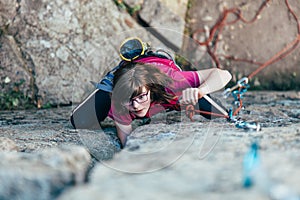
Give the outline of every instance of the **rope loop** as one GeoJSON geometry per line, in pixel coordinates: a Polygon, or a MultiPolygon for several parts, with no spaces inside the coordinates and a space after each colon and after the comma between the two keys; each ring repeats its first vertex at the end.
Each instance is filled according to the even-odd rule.
{"type": "Polygon", "coordinates": [[[195,121],[193,119],[193,117],[195,114],[195,109],[193,105],[187,105],[186,108],[185,113],[186,111],[186,115],[191,121],[195,121]]]}

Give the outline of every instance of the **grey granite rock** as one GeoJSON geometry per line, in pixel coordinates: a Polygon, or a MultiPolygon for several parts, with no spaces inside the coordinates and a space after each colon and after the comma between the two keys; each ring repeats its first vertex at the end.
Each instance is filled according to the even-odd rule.
{"type": "Polygon", "coordinates": [[[0,186],[0,199],[22,199],[26,200],[43,199],[52,199],[56,197],[65,189],[75,185],[85,183],[87,171],[91,160],[90,155],[85,148],[76,146],[62,146],[64,147],[48,149],[41,152],[32,154],[26,153],[0,153],[0,182],[2,183],[0,186]]]}

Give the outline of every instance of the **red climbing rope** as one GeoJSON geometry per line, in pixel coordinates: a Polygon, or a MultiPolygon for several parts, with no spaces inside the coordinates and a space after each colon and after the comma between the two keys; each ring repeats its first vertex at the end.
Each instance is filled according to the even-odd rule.
{"type": "Polygon", "coordinates": [[[188,117],[192,122],[193,120],[193,116],[196,114],[205,114],[218,117],[229,118],[229,116],[228,115],[224,115],[222,114],[216,113],[200,110],[195,109],[194,105],[187,105],[185,111],[187,117],[188,115],[188,117]]]}

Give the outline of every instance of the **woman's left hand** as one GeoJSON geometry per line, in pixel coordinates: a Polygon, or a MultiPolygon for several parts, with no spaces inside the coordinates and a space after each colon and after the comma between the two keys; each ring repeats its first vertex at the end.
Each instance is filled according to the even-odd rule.
{"type": "Polygon", "coordinates": [[[181,98],[180,103],[187,104],[191,104],[195,105],[198,101],[203,96],[200,92],[198,88],[188,88],[184,90],[183,89],[182,96],[182,100],[181,98]]]}

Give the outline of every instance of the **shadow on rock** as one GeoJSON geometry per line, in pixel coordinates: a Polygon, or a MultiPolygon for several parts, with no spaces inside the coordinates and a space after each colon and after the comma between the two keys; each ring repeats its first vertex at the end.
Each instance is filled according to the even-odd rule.
{"type": "Polygon", "coordinates": [[[97,130],[87,130],[81,129],[83,130],[77,130],[79,136],[82,143],[87,149],[91,155],[93,157],[98,161],[107,160],[112,159],[114,155],[116,152],[120,151],[120,143],[115,133],[109,131],[97,130]]]}

